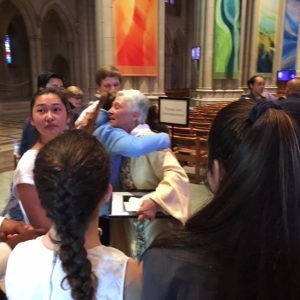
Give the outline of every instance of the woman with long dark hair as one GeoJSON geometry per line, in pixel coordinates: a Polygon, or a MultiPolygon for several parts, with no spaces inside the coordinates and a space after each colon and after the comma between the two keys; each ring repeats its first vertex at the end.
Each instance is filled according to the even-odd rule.
{"type": "Polygon", "coordinates": [[[245,100],[232,103],[221,110],[213,122],[209,137],[209,163],[208,182],[214,194],[213,200],[204,208],[192,216],[187,222],[184,230],[175,232],[168,237],[157,240],[143,257],[144,267],[144,285],[142,299],[261,299],[265,300],[284,299],[300,299],[300,187],[299,183],[300,163],[299,129],[292,118],[272,102],[259,103],[245,100]]]}
{"type": "Polygon", "coordinates": [[[98,228],[98,219],[100,207],[110,199],[112,190],[110,183],[110,162],[104,148],[93,136],[80,130],[74,130],[65,133],[45,145],[37,155],[34,171],[34,178],[41,204],[53,225],[47,234],[30,242],[23,243],[14,249],[9,259],[6,276],[6,291],[9,299],[74,299],[78,300],[105,299],[139,299],[139,287],[136,278],[139,274],[139,265],[117,249],[101,245],[98,228]]]}

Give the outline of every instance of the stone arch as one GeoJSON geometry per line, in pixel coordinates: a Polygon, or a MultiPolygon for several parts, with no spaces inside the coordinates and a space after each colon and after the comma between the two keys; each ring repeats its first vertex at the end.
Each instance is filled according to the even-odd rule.
{"type": "Polygon", "coordinates": [[[53,5],[47,12],[43,17],[42,22],[41,28],[42,37],[41,41],[42,47],[42,67],[44,71],[52,71],[57,72],[62,71],[62,74],[67,81],[71,80],[70,79],[70,73],[72,61],[72,48],[70,43],[72,35],[69,27],[67,21],[63,19],[63,15],[60,11],[58,5],[53,5]],[[58,62],[63,62],[63,68],[59,67],[58,62]]]}
{"type": "MultiPolygon", "coordinates": [[[[4,43],[5,36],[8,35],[10,42],[12,61],[11,63],[6,62],[6,60],[1,60],[0,65],[0,94],[1,98],[12,99],[28,98],[32,93],[31,67],[30,60],[30,53],[28,33],[30,30],[32,23],[28,22],[29,13],[28,12],[28,7],[26,8],[17,1],[5,1],[0,4],[0,17],[1,21],[0,30],[0,40],[1,44],[4,43]]],[[[1,57],[5,57],[5,53],[0,53],[1,57]]],[[[2,46],[0,52],[5,51],[2,46]]]]}
{"type": "Polygon", "coordinates": [[[52,11],[56,13],[58,18],[65,28],[66,32],[67,41],[70,42],[73,40],[74,36],[72,24],[74,24],[74,18],[63,4],[63,1],[52,0],[51,2],[51,0],[44,4],[39,14],[41,20],[42,20],[43,23],[45,19],[46,18],[50,11],[52,11]]]}
{"type": "MultiPolygon", "coordinates": [[[[55,73],[62,74],[65,76],[64,74],[70,74],[70,68],[68,63],[64,56],[63,56],[60,54],[58,54],[53,60],[50,69],[54,71],[55,73]]],[[[69,77],[65,77],[65,84],[66,86],[70,85],[70,79],[69,77]]]]}
{"type": "Polygon", "coordinates": [[[7,20],[9,23],[12,18],[13,18],[15,14],[20,14],[22,17],[24,21],[25,26],[27,35],[28,37],[31,35],[35,35],[38,27],[36,20],[37,21],[33,6],[30,2],[31,1],[13,0],[6,0],[1,3],[0,4],[0,9],[2,5],[6,8],[0,10],[1,23],[0,26],[0,33],[1,31],[1,27],[6,24],[7,20]]]}

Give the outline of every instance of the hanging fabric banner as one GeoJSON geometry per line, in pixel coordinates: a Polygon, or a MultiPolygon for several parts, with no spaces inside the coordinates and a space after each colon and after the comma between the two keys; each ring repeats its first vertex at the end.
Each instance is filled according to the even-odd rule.
{"type": "Polygon", "coordinates": [[[233,78],[238,78],[240,39],[240,0],[216,0],[215,21],[214,44],[214,78],[218,79],[233,78]]]}
{"type": "Polygon", "coordinates": [[[123,76],[157,76],[158,69],[157,62],[158,55],[157,50],[158,41],[157,40],[158,9],[157,0],[114,0],[114,15],[115,49],[115,64],[123,76]]]}
{"type": "Polygon", "coordinates": [[[296,68],[297,51],[298,37],[299,26],[300,14],[300,0],[286,0],[286,8],[285,12],[284,31],[283,43],[282,54],[282,60],[281,69],[286,70],[295,70],[296,68]]]}
{"type": "Polygon", "coordinates": [[[277,24],[277,17],[279,13],[279,0],[261,0],[260,3],[259,19],[258,34],[258,45],[257,68],[257,73],[263,73],[267,76],[272,74],[273,70],[273,65],[274,53],[276,45],[276,36],[275,36],[277,24]]]}

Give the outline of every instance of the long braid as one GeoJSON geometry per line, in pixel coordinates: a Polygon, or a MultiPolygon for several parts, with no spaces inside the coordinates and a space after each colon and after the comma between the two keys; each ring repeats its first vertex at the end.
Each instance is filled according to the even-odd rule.
{"type": "Polygon", "coordinates": [[[87,252],[84,246],[85,240],[85,232],[92,215],[97,207],[100,199],[102,199],[109,183],[109,160],[102,145],[92,136],[79,130],[75,130],[64,134],[52,141],[43,148],[38,155],[34,172],[36,184],[41,202],[46,211],[49,218],[53,220],[57,235],[58,253],[60,259],[62,263],[62,267],[66,275],[61,284],[62,288],[67,288],[66,281],[70,284],[72,298],[82,300],[95,298],[95,291],[97,287],[97,282],[96,277],[92,272],[92,266],[87,257],[87,252]]]}

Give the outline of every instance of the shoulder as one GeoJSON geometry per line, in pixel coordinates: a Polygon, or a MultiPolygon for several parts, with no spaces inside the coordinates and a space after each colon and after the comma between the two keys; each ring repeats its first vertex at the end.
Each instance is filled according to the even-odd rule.
{"type": "Polygon", "coordinates": [[[18,163],[17,168],[17,169],[27,165],[30,163],[34,164],[37,155],[38,153],[38,151],[34,149],[29,149],[31,150],[26,151],[22,156],[18,163]]]}
{"type": "Polygon", "coordinates": [[[19,162],[13,175],[13,181],[14,187],[16,184],[23,183],[34,184],[33,179],[33,170],[35,161],[38,151],[36,150],[28,150],[28,151],[24,153],[19,162]]]}
{"type": "MultiPolygon", "coordinates": [[[[168,249],[154,248],[149,250],[143,255],[142,260],[146,268],[147,265],[155,265],[161,269],[164,269],[164,267],[170,270],[171,268],[173,271],[180,270],[198,270],[205,271],[214,270],[215,266],[211,259],[206,255],[199,253],[199,250],[177,249],[168,249]]],[[[190,276],[190,274],[186,276],[190,276]]]]}
{"type": "Polygon", "coordinates": [[[9,258],[8,269],[14,270],[13,264],[14,265],[31,265],[35,260],[35,262],[39,259],[40,255],[46,251],[48,250],[43,246],[41,241],[41,237],[38,237],[38,238],[19,243],[12,251],[9,258]]]}
{"type": "Polygon", "coordinates": [[[42,236],[41,236],[34,239],[30,240],[19,243],[12,251],[12,255],[22,254],[22,255],[26,253],[31,253],[32,255],[32,251],[36,250],[38,251],[42,249],[46,249],[43,245],[41,240],[42,236]]]}
{"type": "Polygon", "coordinates": [[[89,249],[88,252],[89,259],[94,262],[94,264],[98,265],[97,261],[101,262],[101,268],[105,265],[112,268],[120,266],[127,264],[129,257],[119,250],[115,248],[101,245],[92,249],[89,249]]]}
{"type": "Polygon", "coordinates": [[[148,295],[152,293],[153,299],[180,299],[184,300],[193,299],[214,299],[214,294],[216,290],[218,277],[213,267],[206,258],[195,251],[182,249],[149,249],[143,257],[143,284],[142,299],[151,299],[148,295]]]}

